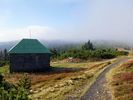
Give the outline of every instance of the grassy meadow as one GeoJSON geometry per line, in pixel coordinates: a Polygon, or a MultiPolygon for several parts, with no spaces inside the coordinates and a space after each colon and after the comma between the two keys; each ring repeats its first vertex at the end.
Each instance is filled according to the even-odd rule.
{"type": "MultiPolygon", "coordinates": [[[[30,90],[31,94],[29,95],[33,100],[37,99],[42,100],[66,100],[71,98],[78,99],[88,90],[89,86],[93,83],[100,72],[109,64],[115,60],[107,60],[105,61],[89,62],[73,63],[67,62],[69,63],[61,62],[51,63],[52,69],[51,71],[43,73],[32,73],[28,74],[28,75],[31,80],[32,85],[32,89],[30,90]]],[[[7,65],[5,66],[0,68],[0,72],[2,72],[5,78],[5,80],[11,83],[17,83],[18,81],[23,75],[22,73],[16,73],[10,74],[8,70],[9,70],[7,65]]]]}
{"type": "Polygon", "coordinates": [[[133,60],[129,60],[129,61],[111,70],[107,76],[109,87],[112,92],[113,96],[113,99],[116,100],[133,100],[133,60]]]}

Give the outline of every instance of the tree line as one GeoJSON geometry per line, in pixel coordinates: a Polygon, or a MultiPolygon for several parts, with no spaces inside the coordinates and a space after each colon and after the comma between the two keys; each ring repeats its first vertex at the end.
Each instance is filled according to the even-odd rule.
{"type": "Polygon", "coordinates": [[[67,49],[63,51],[59,52],[55,48],[51,49],[52,55],[52,59],[56,60],[59,59],[64,59],[69,57],[78,58],[85,60],[92,59],[109,59],[122,55],[127,55],[128,53],[129,52],[121,51],[116,50],[118,49],[110,48],[103,48],[97,49],[99,48],[94,47],[93,43],[89,40],[89,41],[85,43],[79,48],[74,48],[67,50],[67,49]]]}
{"type": "Polygon", "coordinates": [[[7,50],[8,49],[3,49],[5,50],[0,50],[0,60],[5,61],[9,60],[9,56],[7,50]]]}
{"type": "Polygon", "coordinates": [[[0,50],[0,67],[1,67],[9,63],[9,56],[7,50],[8,49],[3,49],[5,50],[0,50]]]}

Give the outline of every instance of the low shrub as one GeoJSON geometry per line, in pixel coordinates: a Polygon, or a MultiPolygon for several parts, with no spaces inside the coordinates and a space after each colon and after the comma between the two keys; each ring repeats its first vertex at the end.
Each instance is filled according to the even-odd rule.
{"type": "Polygon", "coordinates": [[[28,76],[24,75],[24,77],[22,77],[22,78],[19,82],[17,86],[14,84],[9,83],[5,81],[3,76],[1,74],[0,77],[0,100],[30,100],[30,98],[28,96],[31,84],[30,86],[30,82],[28,76]]]}
{"type": "Polygon", "coordinates": [[[61,59],[65,59],[69,57],[77,58],[85,60],[97,58],[98,59],[109,59],[122,55],[127,55],[128,53],[127,52],[119,51],[118,51],[114,49],[102,49],[88,50],[76,49],[72,49],[74,50],[69,50],[62,53],[56,58],[61,59]]]}
{"type": "Polygon", "coordinates": [[[9,63],[8,61],[0,61],[0,67],[2,67],[6,65],[6,64],[10,64],[9,63]]]}

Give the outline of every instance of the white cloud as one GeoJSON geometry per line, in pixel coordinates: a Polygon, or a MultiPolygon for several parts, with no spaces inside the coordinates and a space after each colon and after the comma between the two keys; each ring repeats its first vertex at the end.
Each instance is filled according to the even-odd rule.
{"type": "MultiPolygon", "coordinates": [[[[14,29],[8,28],[0,29],[0,41],[5,41],[17,39],[28,38],[29,36],[29,30],[30,30],[32,34],[32,38],[46,39],[61,39],[74,40],[97,39],[107,39],[124,40],[129,40],[133,41],[132,36],[133,38],[133,5],[133,1],[130,0],[47,0],[47,2],[63,4],[68,3],[79,3],[86,1],[90,2],[89,3],[89,4],[85,2],[84,6],[79,8],[75,8],[74,13],[72,13],[75,18],[75,21],[69,20],[68,19],[68,23],[63,22],[62,19],[53,20],[53,24],[57,22],[57,26],[55,26],[59,28],[58,32],[56,29],[47,26],[33,25],[22,28],[18,28],[14,29]],[[62,26],[58,26],[58,22],[62,21],[63,25],[62,26]],[[75,14],[76,11],[76,16],[75,14]]],[[[8,16],[3,14],[3,16],[0,16],[0,26],[4,24],[8,18],[8,16]],[[5,20],[4,22],[2,21],[5,20]]],[[[66,13],[68,12],[63,11],[66,13]]],[[[53,16],[54,17],[58,15],[53,16]]],[[[53,25],[50,23],[49,23],[49,24],[53,25]]],[[[5,0],[8,1],[10,0],[5,0]]],[[[61,15],[63,14],[58,14],[61,15]]],[[[68,17],[70,16],[65,16],[68,17]]]]}
{"type": "Polygon", "coordinates": [[[48,33],[53,30],[52,29],[52,28],[45,26],[33,25],[29,26],[26,28],[30,31],[32,32],[30,33],[39,34],[40,32],[40,34],[44,33],[48,33]]]}
{"type": "Polygon", "coordinates": [[[88,36],[89,38],[98,39],[110,39],[119,40],[126,41],[124,40],[132,41],[133,33],[133,27],[132,29],[133,23],[133,5],[132,7],[133,2],[129,0],[130,1],[126,0],[94,0],[93,2],[92,0],[90,6],[88,6],[88,14],[86,20],[84,20],[88,23],[85,25],[84,24],[84,29],[82,29],[82,31],[84,30],[85,31],[83,35],[84,35],[84,39],[88,36]]]}
{"type": "Polygon", "coordinates": [[[46,26],[32,25],[30,26],[26,26],[28,27],[23,28],[9,29],[11,28],[7,29],[9,28],[0,29],[0,41],[6,41],[19,40],[23,38],[30,38],[30,31],[31,33],[31,38],[44,39],[54,39],[54,36],[56,39],[57,35],[56,37],[57,33],[56,35],[57,31],[54,29],[46,26]]]}

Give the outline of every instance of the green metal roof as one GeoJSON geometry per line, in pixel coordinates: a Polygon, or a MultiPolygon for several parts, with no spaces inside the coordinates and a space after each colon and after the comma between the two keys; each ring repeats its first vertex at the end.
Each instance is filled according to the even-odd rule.
{"type": "Polygon", "coordinates": [[[42,44],[36,39],[24,39],[22,40],[15,46],[9,50],[9,53],[11,54],[15,53],[13,54],[20,53],[50,53],[50,51],[42,44]]]}

